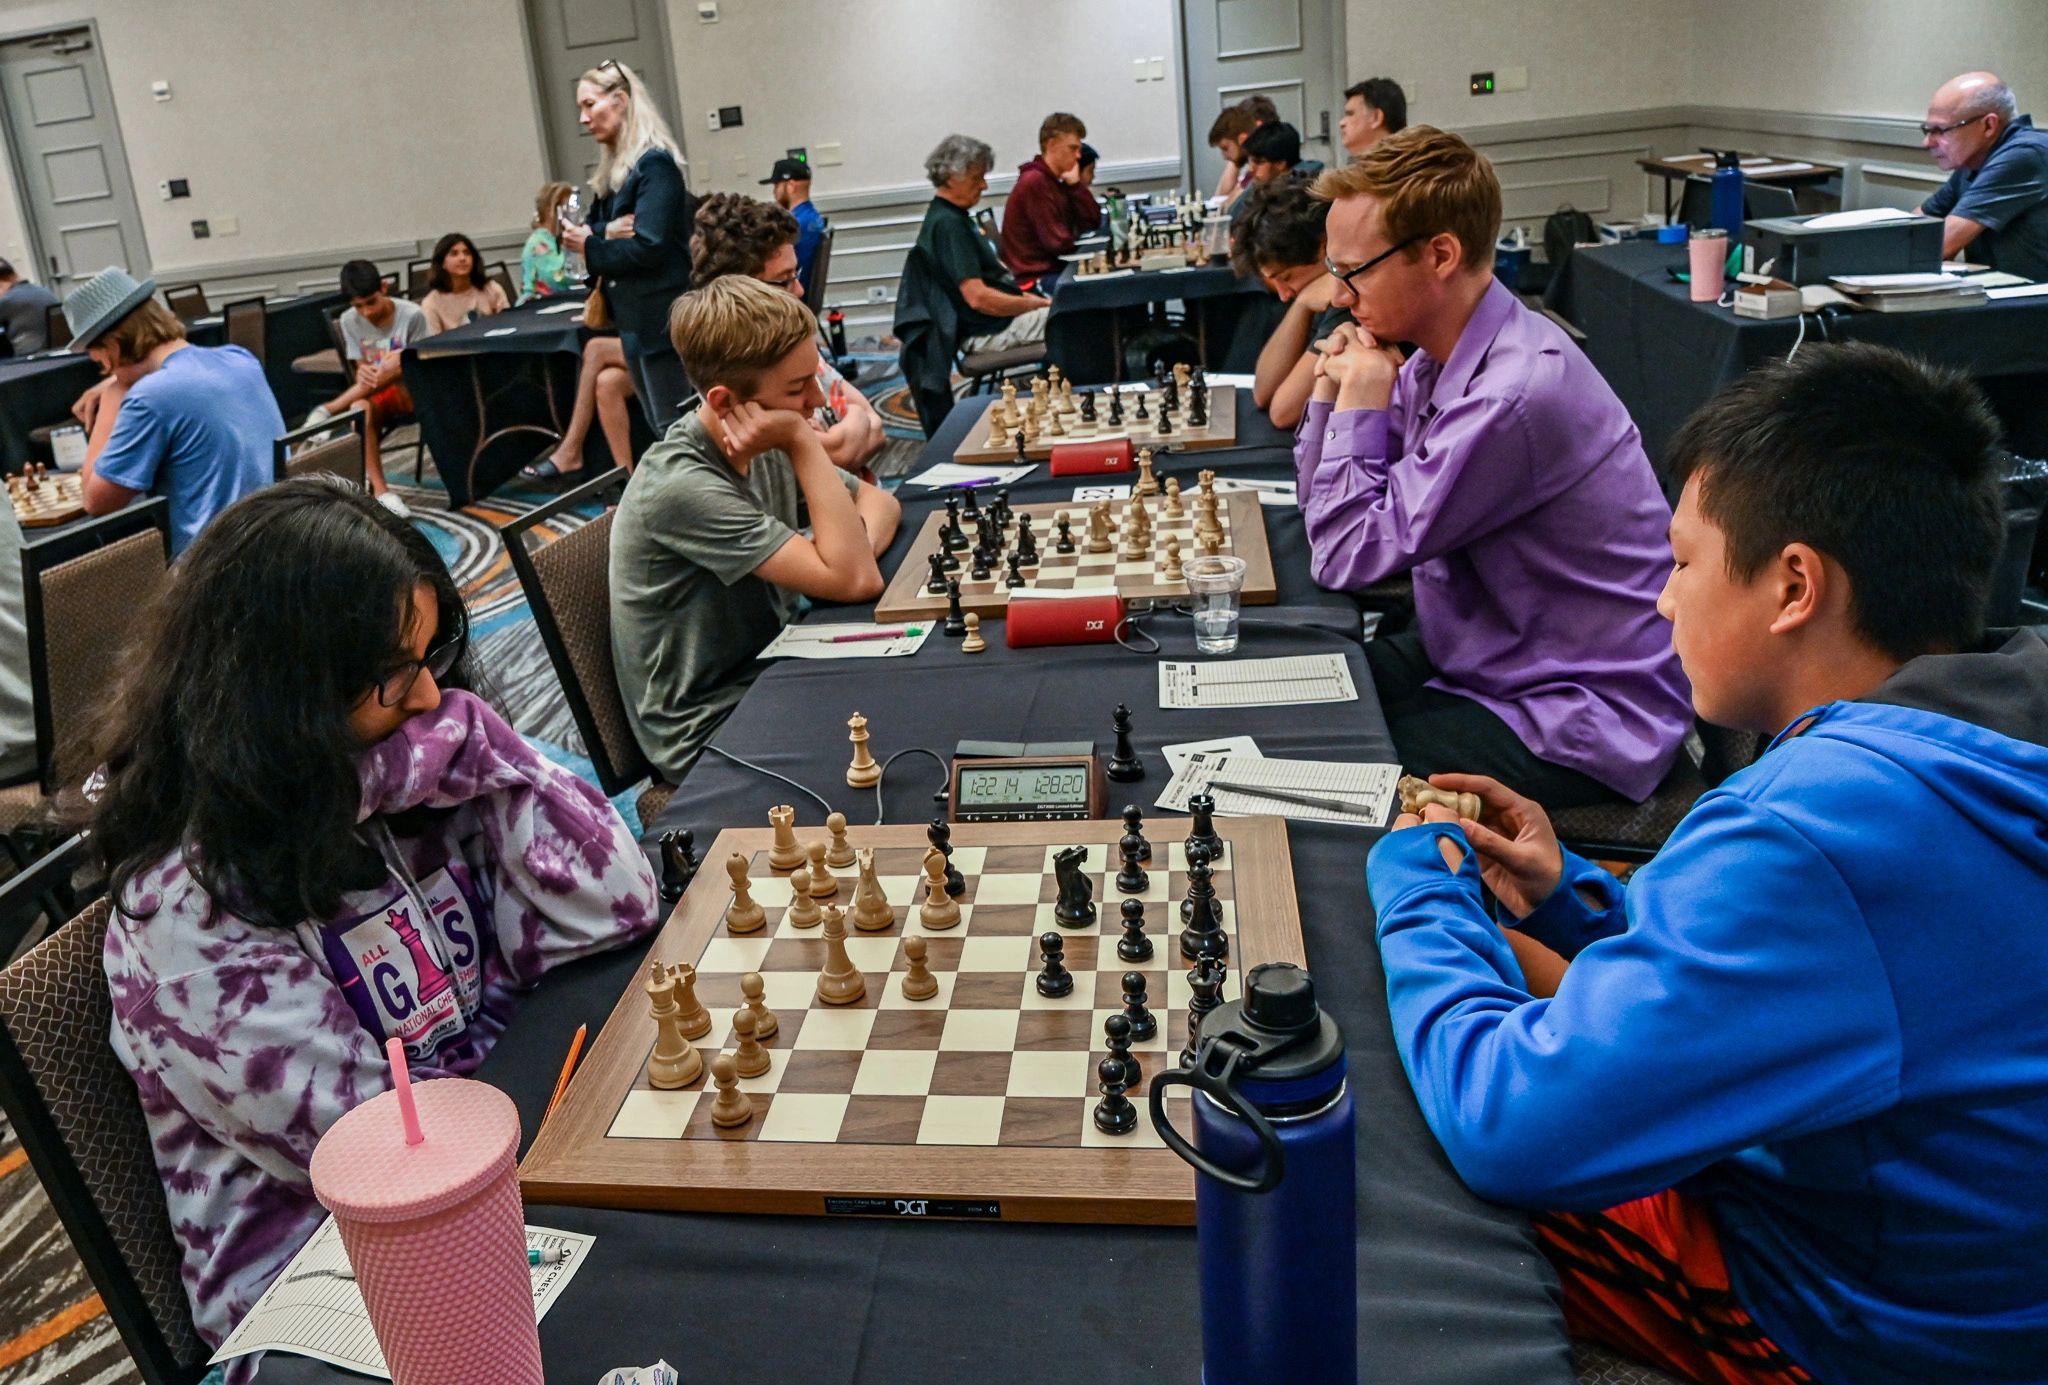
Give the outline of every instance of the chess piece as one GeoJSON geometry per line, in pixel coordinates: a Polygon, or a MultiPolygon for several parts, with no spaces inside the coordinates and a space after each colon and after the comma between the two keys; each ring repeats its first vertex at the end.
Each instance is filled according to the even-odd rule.
{"type": "Polygon", "coordinates": [[[827,863],[828,845],[822,841],[812,841],[807,845],[808,869],[805,888],[812,897],[823,900],[835,897],[838,890],[838,883],[827,863]]]}
{"type": "Polygon", "coordinates": [[[1084,392],[1080,397],[1080,417],[1087,424],[1092,426],[1098,421],[1096,409],[1096,394],[1092,392],[1084,392]]]}
{"type": "Polygon", "coordinates": [[[1153,450],[1149,448],[1139,448],[1137,455],[1139,475],[1132,492],[1136,496],[1150,496],[1160,493],[1160,484],[1154,473],[1154,457],[1153,450]]]}
{"type": "Polygon", "coordinates": [[[1206,497],[1212,497],[1216,494],[1215,485],[1217,474],[1213,468],[1202,468],[1198,473],[1198,483],[1201,494],[1206,497]]]}
{"type": "Polygon", "coordinates": [[[1216,556],[1222,553],[1223,542],[1221,534],[1213,532],[1202,537],[1200,541],[1200,546],[1204,556],[1216,556]]]}
{"type": "Polygon", "coordinates": [[[765,910],[751,895],[747,859],[742,853],[734,852],[729,855],[726,867],[732,884],[733,900],[725,915],[728,932],[734,935],[741,935],[758,931],[765,926],[765,910]]]}
{"type": "Polygon", "coordinates": [[[991,406],[988,416],[989,432],[984,446],[991,451],[1005,447],[1008,441],[1007,420],[999,406],[991,406]]]}
{"type": "Polygon", "coordinates": [[[1007,573],[1005,579],[1005,587],[1013,590],[1026,586],[1026,580],[1022,573],[1022,554],[1013,550],[1007,557],[1007,573]]]}
{"type": "Polygon", "coordinates": [[[1114,880],[1118,890],[1126,894],[1142,894],[1149,888],[1149,877],[1142,864],[1141,855],[1144,844],[1142,837],[1126,832],[1118,843],[1123,866],[1114,880]]]}
{"type": "Polygon", "coordinates": [[[1483,804],[1477,795],[1469,792],[1454,792],[1435,788],[1424,779],[1414,776],[1403,776],[1397,783],[1401,813],[1420,815],[1427,806],[1437,805],[1449,808],[1461,819],[1480,820],[1483,804]]]}
{"type": "Polygon", "coordinates": [[[808,929],[816,926],[822,921],[823,913],[819,900],[806,889],[808,870],[793,874],[790,878],[792,893],[791,903],[784,915],[784,920],[791,928],[808,929]]]}
{"type": "Polygon", "coordinates": [[[1086,846],[1070,846],[1054,853],[1054,865],[1058,889],[1054,912],[1055,922],[1069,928],[1092,927],[1097,920],[1097,911],[1092,899],[1093,883],[1081,868],[1089,855],[1086,846]]]}
{"type": "Polygon", "coordinates": [[[1125,1008],[1124,1015],[1129,1023],[1131,1036],[1137,1042],[1147,1042],[1158,1033],[1157,1019],[1148,1008],[1146,976],[1141,972],[1132,971],[1124,974],[1121,984],[1125,1008]]]}
{"type": "Polygon", "coordinates": [[[1110,781],[1129,782],[1144,779],[1144,768],[1131,743],[1132,717],[1128,705],[1119,703],[1113,714],[1113,726],[1115,734],[1114,751],[1105,771],[1110,781]]]}
{"type": "Polygon", "coordinates": [[[1098,1130],[1111,1135],[1131,1134],[1138,1126],[1138,1110],[1126,1094],[1138,1076],[1137,1062],[1129,1055],[1131,1040],[1130,1022],[1121,1014],[1111,1014],[1104,1023],[1108,1053],[1098,1064],[1098,1088],[1104,1099],[1094,1107],[1093,1121],[1098,1130]]]}
{"type": "Polygon", "coordinates": [[[656,1042],[648,1063],[649,1083],[662,1091],[678,1089],[697,1079],[702,1074],[702,1057],[682,1033],[675,997],[676,979],[668,974],[658,959],[651,964],[650,977],[645,984],[657,1027],[656,1042]]]}
{"type": "Polygon", "coordinates": [[[1039,995],[1049,998],[1059,998],[1071,994],[1074,988],[1074,979],[1063,963],[1064,941],[1061,935],[1053,930],[1040,935],[1039,944],[1043,965],[1035,983],[1039,995]]]}
{"type": "Polygon", "coordinates": [[[1142,848],[1139,858],[1142,862],[1149,863],[1152,859],[1151,844],[1144,837],[1142,831],[1143,818],[1141,809],[1135,803],[1125,806],[1121,816],[1126,833],[1139,836],[1142,848]]]}
{"type": "Polygon", "coordinates": [[[1113,386],[1110,390],[1110,404],[1107,419],[1108,424],[1113,427],[1121,426],[1125,422],[1122,404],[1122,391],[1113,386]]]}
{"type": "Polygon", "coordinates": [[[1181,497],[1181,489],[1178,477],[1168,477],[1164,484],[1164,497],[1161,508],[1162,517],[1171,520],[1177,520],[1185,517],[1186,512],[1181,497]]]}
{"type": "Polygon", "coordinates": [[[827,815],[826,824],[830,837],[830,845],[825,857],[826,864],[836,869],[843,869],[854,866],[858,860],[847,836],[847,819],[843,813],[835,811],[827,815]]]}
{"type": "Polygon", "coordinates": [[[1203,792],[1192,795],[1189,800],[1189,810],[1191,818],[1190,832],[1184,844],[1190,849],[1198,843],[1207,849],[1211,863],[1223,856],[1224,844],[1214,827],[1215,800],[1212,794],[1203,792]]]}
{"type": "Polygon", "coordinates": [[[963,519],[979,527],[981,512],[979,504],[979,486],[966,486],[964,492],[963,519]]]}
{"type": "Polygon", "coordinates": [[[756,1038],[765,1041],[775,1036],[779,1030],[779,1019],[765,1004],[765,981],[759,972],[747,972],[741,977],[740,988],[747,1011],[754,1018],[756,1038]]]}
{"type": "Polygon", "coordinates": [[[1092,506],[1089,515],[1089,536],[1085,548],[1086,553],[1093,554],[1109,553],[1112,548],[1110,537],[1111,528],[1107,500],[1092,506]]]}
{"type": "Polygon", "coordinates": [[[1025,566],[1037,566],[1039,559],[1036,535],[1031,527],[1029,514],[1018,514],[1017,521],[1016,550],[1025,566]]]}
{"type": "Polygon", "coordinates": [[[924,937],[911,936],[904,939],[903,948],[908,967],[899,985],[900,992],[908,1000],[921,1001],[933,998],[940,989],[939,982],[929,969],[926,962],[928,946],[924,937]]]}
{"type": "Polygon", "coordinates": [[[869,735],[867,718],[856,711],[848,721],[849,738],[854,748],[852,759],[846,774],[846,782],[849,787],[859,789],[872,787],[880,781],[881,769],[870,753],[868,747],[869,735]]]}
{"type": "Polygon", "coordinates": [[[1049,412],[1046,428],[1046,436],[1055,439],[1065,438],[1066,434],[1063,415],[1059,410],[1055,409],[1049,412]]]}
{"type": "Polygon", "coordinates": [[[1171,584],[1182,583],[1186,581],[1180,542],[1177,538],[1168,538],[1165,547],[1165,556],[1162,567],[1162,581],[1171,584]]]}
{"type": "Polygon", "coordinates": [[[1150,416],[1147,409],[1147,392],[1141,390],[1136,393],[1136,405],[1133,417],[1136,422],[1150,422],[1150,416]]]}
{"type": "Polygon", "coordinates": [[[1180,1056],[1181,1065],[1186,1066],[1192,1063],[1203,1020],[1222,1003],[1220,995],[1227,975],[1227,966],[1221,958],[1202,958],[1188,974],[1191,997],[1188,1003],[1188,1040],[1180,1056]]]}
{"type": "Polygon", "coordinates": [[[926,592],[933,595],[944,595],[946,579],[946,555],[942,548],[928,555],[928,563],[930,571],[925,587],[926,592]]]}
{"type": "Polygon", "coordinates": [[[1209,424],[1209,391],[1206,385],[1192,388],[1190,406],[1187,423],[1190,428],[1206,428],[1209,424]]]}
{"type": "Polygon", "coordinates": [[[1123,935],[1118,941],[1117,952],[1119,959],[1131,963],[1143,962],[1152,958],[1154,950],[1152,941],[1144,932],[1144,901],[1134,898],[1125,898],[1120,906],[1123,935]]]}
{"type": "Polygon", "coordinates": [[[860,868],[853,903],[853,924],[858,931],[871,932],[886,930],[894,922],[893,911],[876,874],[873,848],[864,848],[859,853],[860,868]]]}
{"type": "Polygon", "coordinates": [[[985,549],[977,549],[973,556],[973,561],[969,573],[970,580],[981,582],[987,581],[991,578],[990,553],[985,549]]]}
{"type": "Polygon", "coordinates": [[[694,833],[684,828],[663,833],[659,839],[662,862],[662,879],[660,889],[660,898],[664,904],[671,906],[678,902],[697,871],[698,864],[694,855],[694,833]]]}
{"type": "Polygon", "coordinates": [[[935,846],[928,849],[923,861],[927,892],[925,902],[920,906],[919,917],[921,924],[928,929],[941,930],[955,927],[961,920],[960,905],[947,893],[946,858],[935,846]]]}
{"type": "Polygon", "coordinates": [[[1055,515],[1055,526],[1058,535],[1053,550],[1056,554],[1065,555],[1073,554],[1076,550],[1071,530],[1071,524],[1068,514],[1063,510],[1055,515]]]}
{"type": "Polygon", "coordinates": [[[1198,842],[1187,847],[1189,886],[1182,913],[1184,925],[1180,940],[1182,956],[1189,959],[1227,956],[1228,936],[1222,925],[1220,911],[1213,886],[1209,851],[1198,842]]]}
{"type": "Polygon", "coordinates": [[[695,993],[696,969],[686,964],[680,964],[669,969],[669,974],[675,983],[674,992],[678,1027],[684,1038],[694,1040],[708,1034],[711,1028],[710,1015],[695,993]]]}
{"type": "Polygon", "coordinates": [[[959,583],[957,579],[949,579],[946,588],[948,603],[948,609],[941,632],[948,637],[964,636],[966,628],[961,605],[959,583]]]}
{"type": "Polygon", "coordinates": [[[761,1077],[770,1071],[772,1061],[769,1052],[758,1040],[756,1018],[748,1009],[742,1008],[735,1012],[732,1023],[736,1046],[733,1056],[736,1074],[743,1078],[761,1077]]]}
{"type": "Polygon", "coordinates": [[[942,546],[947,549],[956,550],[967,547],[967,540],[960,523],[959,499],[955,496],[948,496],[944,505],[946,517],[941,530],[942,546]]]}
{"type": "Polygon", "coordinates": [[[768,858],[771,868],[778,871],[791,871],[804,862],[804,853],[796,838],[794,830],[794,808],[788,805],[778,805],[769,809],[769,817],[774,834],[768,858]]]}
{"type": "Polygon", "coordinates": [[[847,953],[844,913],[838,906],[825,906],[823,913],[823,934],[827,949],[827,959],[817,983],[816,998],[822,1003],[830,1005],[845,1005],[857,1003],[865,997],[865,979],[847,953]]]}
{"type": "Polygon", "coordinates": [[[941,851],[946,860],[947,893],[956,898],[965,892],[964,876],[952,865],[951,827],[942,817],[934,817],[927,830],[927,837],[931,845],[941,851]]]}
{"type": "Polygon", "coordinates": [[[734,1058],[731,1054],[720,1053],[710,1064],[712,1079],[718,1091],[711,1108],[711,1119],[716,1127],[731,1128],[746,1124],[753,1116],[753,1107],[751,1097],[737,1088],[738,1075],[734,1058]]]}
{"type": "Polygon", "coordinates": [[[1170,436],[1173,432],[1173,411],[1170,401],[1162,403],[1154,430],[1155,436],[1163,438],[1170,436]]]}
{"type": "Polygon", "coordinates": [[[988,646],[980,631],[980,618],[978,613],[968,612],[964,617],[966,624],[966,633],[961,646],[961,652],[968,654],[984,652],[988,646]]]}

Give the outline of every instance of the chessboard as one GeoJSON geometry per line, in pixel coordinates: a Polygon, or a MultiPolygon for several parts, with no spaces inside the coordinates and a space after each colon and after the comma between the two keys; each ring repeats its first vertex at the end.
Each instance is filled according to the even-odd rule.
{"type": "MultiPolygon", "coordinates": [[[[1191,452],[1236,446],[1236,386],[1202,384],[1186,387],[1206,394],[1203,422],[1193,423],[1195,411],[1186,403],[1173,412],[1169,431],[1161,432],[1161,390],[1132,386],[1040,391],[1047,426],[1025,430],[1023,460],[1046,462],[1056,444],[1089,443],[1129,438],[1135,448],[1191,452]],[[1118,390],[1121,422],[1110,422],[1110,393],[1118,390]],[[1060,433],[1049,432],[1053,397],[1059,400],[1060,433]],[[1145,417],[1137,416],[1142,399],[1145,417]]],[[[1019,463],[1015,427],[1006,423],[998,439],[992,415],[1021,420],[1031,409],[1029,402],[1019,404],[1014,386],[1006,386],[1003,394],[991,397],[952,454],[955,461],[965,463],[1019,463]]]]}
{"type": "Polygon", "coordinates": [[[23,474],[7,477],[7,489],[19,524],[25,529],[54,526],[82,517],[85,513],[82,498],[82,476],[78,473],[50,473],[39,464],[31,464],[23,474]]]}
{"type": "MultiPolygon", "coordinates": [[[[1200,492],[1179,498],[1180,516],[1170,516],[1164,495],[1142,497],[1151,527],[1135,558],[1125,558],[1120,532],[1112,537],[1109,552],[1087,552],[1091,512],[1106,513],[1112,529],[1121,531],[1134,501],[1047,502],[1011,506],[986,579],[973,577],[971,546],[953,553],[960,568],[945,575],[959,583],[962,614],[973,612],[984,620],[1002,618],[1012,597],[1041,592],[1118,594],[1127,602],[1183,600],[1189,595],[1184,576],[1170,576],[1169,541],[1177,543],[1182,567],[1205,552],[1196,530],[1200,492]],[[1029,517],[1037,559],[1021,565],[1022,586],[1009,587],[1008,556],[1018,549],[1021,517],[1029,517]],[[1060,518],[1067,519],[1074,552],[1057,552],[1060,518]]],[[[934,556],[941,554],[954,507],[928,515],[876,606],[875,617],[880,622],[944,618],[949,612],[949,594],[932,590],[934,556]]],[[[1252,492],[1213,495],[1221,540],[1215,551],[1243,559],[1247,565],[1241,603],[1270,606],[1277,600],[1277,588],[1262,504],[1252,492]]],[[[978,504],[974,514],[960,513],[958,528],[977,543],[989,509],[978,504]]],[[[1179,478],[1169,478],[1168,487],[1177,489],[1179,478]]]]}
{"type": "MultiPolygon", "coordinates": [[[[1186,1045],[1192,988],[1178,902],[1189,890],[1188,818],[1144,822],[1152,854],[1145,891],[1129,896],[1118,890],[1120,822],[963,824],[951,829],[951,863],[962,876],[958,923],[941,929],[921,922],[928,829],[913,826],[851,827],[850,847],[873,849],[873,874],[889,904],[890,922],[879,932],[856,932],[849,911],[844,952],[864,975],[865,994],[853,1004],[827,1005],[815,999],[833,925],[799,928],[791,921],[792,873],[769,866],[775,828],[724,830],[653,945],[656,967],[687,963],[712,1027],[694,1042],[705,1070],[680,1089],[659,1090],[647,1074],[658,1031],[644,977],[630,985],[519,1170],[526,1203],[817,1215],[943,1216],[1028,1221],[1183,1224],[1193,1221],[1193,1171],[1162,1144],[1151,1124],[1145,1087],[1186,1045]],[[1129,1090],[1139,1114],[1137,1130],[1112,1136],[1093,1123],[1109,1016],[1125,1014],[1124,974],[1141,973],[1158,1034],[1130,1047],[1142,1079],[1129,1090]],[[737,1081],[752,1105],[745,1123],[724,1129],[714,1122],[713,1059],[736,1051],[735,1022],[752,972],[776,1021],[764,1075],[737,1081]],[[1097,921],[1074,929],[1055,925],[1055,852],[1084,845],[1097,921]],[[724,920],[735,896],[726,863],[735,853],[748,865],[748,892],[765,913],[765,928],[735,937],[724,920]],[[1041,932],[1061,933],[1073,990],[1059,999],[1038,994],[1041,932]],[[1142,899],[1152,957],[1133,964],[1119,959],[1122,900],[1142,899]],[[910,940],[922,940],[937,994],[919,1001],[903,995],[910,940]]],[[[1224,849],[1208,875],[1229,947],[1221,999],[1236,999],[1242,970],[1270,960],[1306,964],[1284,821],[1272,818],[1215,819],[1224,849]]],[[[852,902],[858,870],[845,868],[827,906],[852,902]]]]}

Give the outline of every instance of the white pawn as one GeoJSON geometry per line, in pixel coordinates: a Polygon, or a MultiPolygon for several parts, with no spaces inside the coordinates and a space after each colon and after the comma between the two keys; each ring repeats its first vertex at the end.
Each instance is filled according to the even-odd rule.
{"type": "Polygon", "coordinates": [[[826,823],[831,839],[825,862],[834,869],[845,869],[856,865],[855,853],[847,837],[847,820],[844,814],[836,811],[828,815],[826,823]]]}
{"type": "Polygon", "coordinates": [[[750,1010],[743,1008],[734,1013],[733,1030],[736,1040],[734,1056],[736,1073],[743,1078],[754,1078],[766,1074],[772,1066],[770,1053],[758,1040],[756,1019],[750,1010]]]}
{"type": "Polygon", "coordinates": [[[946,857],[936,846],[928,849],[923,860],[923,869],[926,877],[927,897],[919,911],[920,922],[926,929],[943,930],[956,926],[961,920],[960,904],[947,892],[946,857]]]}
{"type": "Polygon", "coordinates": [[[759,972],[749,972],[742,975],[740,987],[748,1012],[754,1017],[756,1024],[756,1036],[764,1041],[773,1037],[779,1030],[779,1021],[774,1012],[764,1005],[765,981],[759,972]]]}
{"type": "Polygon", "coordinates": [[[737,1084],[738,1076],[732,1055],[721,1053],[711,1061],[710,1067],[717,1094],[711,1109],[711,1119],[716,1126],[727,1128],[743,1125],[752,1118],[753,1106],[749,1095],[739,1090],[737,1084]]]}
{"type": "Polygon", "coordinates": [[[914,1001],[927,1000],[937,994],[939,987],[937,979],[930,971],[926,963],[927,943],[922,937],[912,936],[904,940],[904,952],[909,965],[900,983],[901,994],[907,999],[914,1001]]]}
{"type": "Polygon", "coordinates": [[[820,900],[834,898],[838,889],[838,883],[827,863],[827,843],[820,841],[811,841],[806,848],[808,863],[808,877],[804,887],[811,896],[820,900]]]}

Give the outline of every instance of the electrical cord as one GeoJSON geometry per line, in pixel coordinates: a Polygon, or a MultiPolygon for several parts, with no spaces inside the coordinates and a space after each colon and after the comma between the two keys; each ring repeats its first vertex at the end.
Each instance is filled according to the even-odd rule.
{"type": "Polygon", "coordinates": [[[877,815],[875,821],[876,826],[884,825],[884,810],[882,796],[882,786],[890,766],[905,755],[921,754],[932,758],[948,781],[934,797],[935,803],[942,803],[950,783],[950,768],[948,762],[936,752],[922,747],[909,747],[896,752],[883,761],[874,789],[877,815]]]}
{"type": "Polygon", "coordinates": [[[823,797],[810,788],[787,776],[732,754],[714,745],[707,745],[704,750],[736,765],[787,785],[797,790],[817,802],[828,815],[835,810],[823,797]]]}
{"type": "Polygon", "coordinates": [[[1163,646],[1152,632],[1144,628],[1141,623],[1151,612],[1142,612],[1135,616],[1127,614],[1120,620],[1112,633],[1116,643],[1130,652],[1146,655],[1160,652],[1163,646]],[[1133,644],[1125,639],[1125,631],[1149,641],[1149,646],[1133,644]]]}

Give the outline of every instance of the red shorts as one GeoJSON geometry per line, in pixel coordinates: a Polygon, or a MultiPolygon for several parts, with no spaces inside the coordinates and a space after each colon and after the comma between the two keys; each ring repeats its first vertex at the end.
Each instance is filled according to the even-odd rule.
{"type": "Polygon", "coordinates": [[[374,407],[379,424],[385,426],[408,419],[414,414],[414,401],[403,381],[388,385],[371,396],[368,402],[374,407]]]}
{"type": "Polygon", "coordinates": [[[1733,1295],[1714,1225],[1704,1203],[1670,1190],[1595,1213],[1543,1213],[1536,1218],[1536,1229],[1563,1285],[1565,1321],[1572,1336],[1599,1341],[1675,1375],[1712,1385],[1788,1385],[1813,1379],[1763,1334],[1733,1295]]]}

